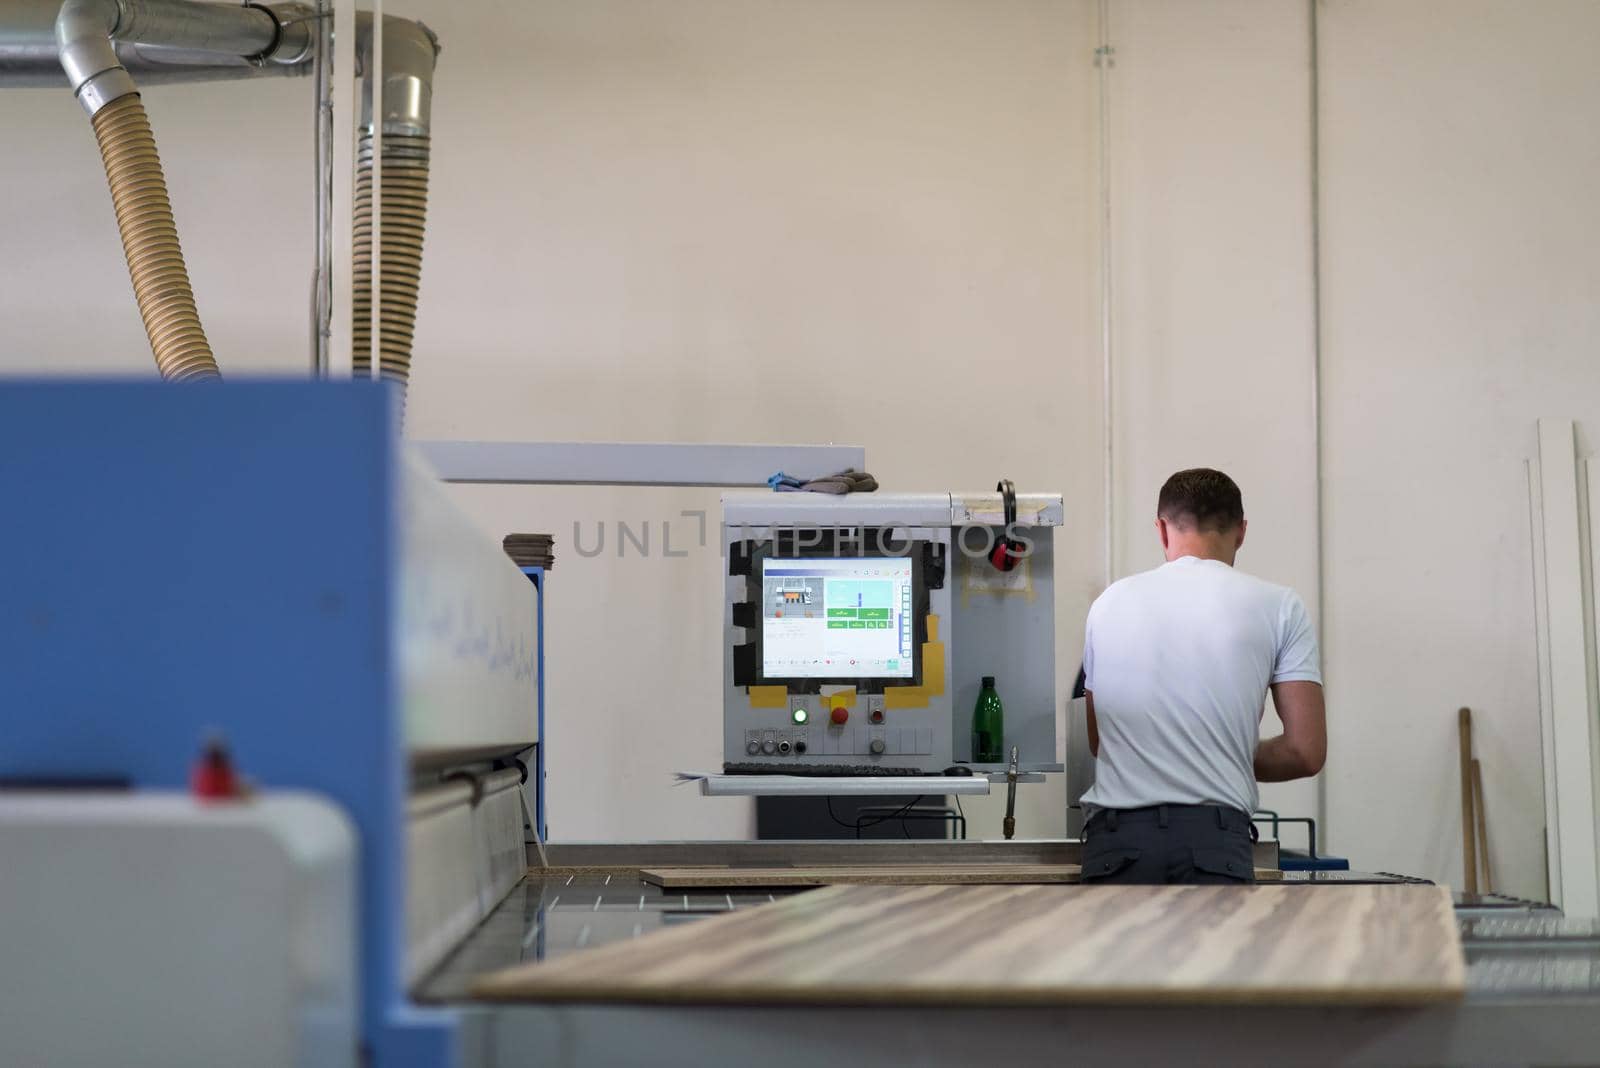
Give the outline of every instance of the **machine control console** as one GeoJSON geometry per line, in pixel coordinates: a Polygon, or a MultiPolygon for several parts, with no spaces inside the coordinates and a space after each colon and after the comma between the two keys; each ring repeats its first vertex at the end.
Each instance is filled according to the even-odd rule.
{"type": "Polygon", "coordinates": [[[1054,750],[1054,528],[1062,523],[1063,499],[1055,494],[953,493],[785,494],[740,490],[722,495],[722,544],[723,712],[722,751],[726,770],[784,774],[880,775],[946,767],[970,756],[971,714],[979,681],[986,673],[1005,675],[1007,702],[1029,710],[1007,719],[1027,759],[1048,759],[1054,750]],[[988,552],[1002,538],[1027,546],[1026,565],[1001,575],[988,552]]]}

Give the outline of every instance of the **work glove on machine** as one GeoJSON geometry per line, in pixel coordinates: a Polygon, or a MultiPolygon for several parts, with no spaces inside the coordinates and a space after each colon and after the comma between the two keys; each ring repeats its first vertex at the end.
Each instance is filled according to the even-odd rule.
{"type": "Polygon", "coordinates": [[[807,481],[803,481],[780,472],[768,479],[768,483],[776,492],[814,492],[840,495],[856,492],[872,492],[879,488],[877,480],[870,474],[849,469],[807,481]]]}

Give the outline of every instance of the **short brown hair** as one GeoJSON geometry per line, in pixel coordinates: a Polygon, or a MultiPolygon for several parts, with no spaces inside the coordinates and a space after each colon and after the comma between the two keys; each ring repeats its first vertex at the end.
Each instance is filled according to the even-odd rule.
{"type": "Polygon", "coordinates": [[[1196,468],[1178,471],[1166,481],[1159,493],[1157,515],[1174,525],[1221,532],[1233,529],[1243,521],[1244,514],[1239,486],[1227,475],[1211,468],[1196,468]]]}

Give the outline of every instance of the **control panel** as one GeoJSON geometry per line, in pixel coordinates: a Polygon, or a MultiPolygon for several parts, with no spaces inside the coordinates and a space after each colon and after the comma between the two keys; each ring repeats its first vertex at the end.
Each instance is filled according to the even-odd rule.
{"type": "Polygon", "coordinates": [[[1055,714],[1052,550],[1049,528],[1060,524],[1061,497],[1032,495],[1007,503],[998,495],[852,493],[840,496],[741,491],[723,494],[724,764],[730,771],[812,774],[934,774],[969,757],[972,710],[979,676],[1000,673],[1007,679],[1008,736],[1015,721],[1018,741],[1040,761],[1053,759],[1055,714]],[[1031,556],[1018,567],[1003,570],[989,563],[991,542],[1008,530],[1011,545],[1030,537],[1031,556]]]}

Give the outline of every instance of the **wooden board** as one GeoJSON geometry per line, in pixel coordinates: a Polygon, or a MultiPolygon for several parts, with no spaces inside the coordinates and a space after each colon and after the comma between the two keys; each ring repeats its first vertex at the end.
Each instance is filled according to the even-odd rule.
{"type": "Polygon", "coordinates": [[[811,887],[855,884],[884,885],[1041,884],[1077,882],[1082,868],[1078,865],[963,865],[951,864],[917,865],[875,865],[750,868],[730,867],[660,868],[639,870],[642,880],[666,889],[811,887]]]}
{"type": "MultiPolygon", "coordinates": [[[[639,869],[642,880],[667,890],[813,887],[833,885],[985,885],[1078,883],[1081,871],[1080,865],[1022,864],[990,864],[965,865],[953,864],[913,865],[908,864],[788,867],[729,867],[725,866],[639,869]]],[[[1257,869],[1257,881],[1281,879],[1280,870],[1257,869]]]]}
{"type": "Polygon", "coordinates": [[[1449,890],[1440,886],[1392,885],[1095,887],[1091,886],[834,886],[482,978],[473,993],[487,999],[517,1001],[847,1005],[876,1004],[1021,1005],[1093,1003],[1209,1003],[1395,1005],[1457,1000],[1464,991],[1464,967],[1449,890]]]}

